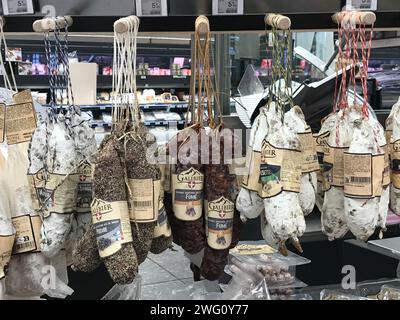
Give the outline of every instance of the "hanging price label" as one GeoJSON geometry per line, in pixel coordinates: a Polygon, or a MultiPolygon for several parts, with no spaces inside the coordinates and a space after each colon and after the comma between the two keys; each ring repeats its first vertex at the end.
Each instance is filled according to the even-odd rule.
{"type": "Polygon", "coordinates": [[[356,10],[371,10],[373,11],[377,10],[377,0],[347,0],[346,3],[346,7],[347,9],[356,10]]]}
{"type": "Polygon", "coordinates": [[[139,16],[167,16],[167,1],[165,0],[135,0],[136,6],[136,14],[139,16]]]}
{"type": "Polygon", "coordinates": [[[28,14],[33,14],[34,12],[32,0],[2,0],[3,12],[4,15],[9,15],[28,14]]]}
{"type": "Polygon", "coordinates": [[[244,2],[243,0],[213,0],[213,15],[238,15],[243,14],[244,2]]]}

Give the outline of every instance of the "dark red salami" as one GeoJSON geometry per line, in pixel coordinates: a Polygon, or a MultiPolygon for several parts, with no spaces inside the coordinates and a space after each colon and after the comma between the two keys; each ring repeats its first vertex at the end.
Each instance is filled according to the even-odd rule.
{"type": "MultiPolygon", "coordinates": [[[[229,155],[224,153],[224,145],[232,145],[236,137],[227,135],[218,139],[220,148],[219,153],[220,164],[209,164],[205,166],[205,198],[207,206],[205,209],[206,214],[207,242],[201,266],[201,274],[208,280],[217,280],[222,276],[227,260],[229,253],[229,249],[235,247],[238,242],[242,225],[240,214],[235,208],[235,203],[238,187],[236,175],[231,173],[227,164],[229,155]]],[[[218,155],[215,154],[216,147],[210,143],[210,154],[214,153],[213,160],[218,159],[218,155]]]]}

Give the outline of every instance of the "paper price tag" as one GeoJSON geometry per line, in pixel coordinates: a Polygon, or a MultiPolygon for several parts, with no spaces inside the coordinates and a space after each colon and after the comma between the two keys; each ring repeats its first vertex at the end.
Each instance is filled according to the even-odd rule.
{"type": "Polygon", "coordinates": [[[167,16],[168,10],[167,5],[167,1],[165,0],[135,0],[136,6],[136,14],[139,16],[167,16]]]}
{"type": "Polygon", "coordinates": [[[346,3],[346,8],[354,10],[371,10],[373,11],[377,10],[377,4],[378,0],[347,0],[346,3]]]}
{"type": "Polygon", "coordinates": [[[36,121],[36,117],[34,108],[32,103],[24,103],[20,104],[15,104],[7,106],[6,110],[5,131],[8,145],[24,142],[30,141],[31,137],[37,126],[36,121]]]}
{"type": "Polygon", "coordinates": [[[213,0],[213,15],[239,15],[243,14],[244,2],[243,0],[213,0]]]}
{"type": "Polygon", "coordinates": [[[2,0],[3,10],[3,14],[6,15],[30,14],[34,13],[32,0],[2,0]]]}

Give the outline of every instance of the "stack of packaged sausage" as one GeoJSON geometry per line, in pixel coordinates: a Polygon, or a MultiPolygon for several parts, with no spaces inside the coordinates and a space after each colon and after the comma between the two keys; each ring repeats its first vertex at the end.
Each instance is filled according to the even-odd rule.
{"type": "Polygon", "coordinates": [[[295,290],[306,286],[306,284],[296,278],[296,267],[311,262],[310,260],[291,253],[286,257],[267,245],[256,244],[252,243],[244,243],[231,250],[229,259],[229,263],[226,268],[226,273],[231,275],[232,278],[228,285],[224,288],[224,292],[227,298],[238,298],[242,295],[251,293],[254,288],[258,288],[263,295],[258,298],[275,300],[302,299],[301,296],[295,295],[295,290]],[[264,293],[268,291],[268,296],[264,293]]]}

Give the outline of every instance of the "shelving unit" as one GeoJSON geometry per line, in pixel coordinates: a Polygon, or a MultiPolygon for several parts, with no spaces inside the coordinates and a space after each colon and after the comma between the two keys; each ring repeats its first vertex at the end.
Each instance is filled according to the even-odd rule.
{"type": "MultiPolygon", "coordinates": [[[[190,76],[137,76],[137,82],[138,88],[146,88],[163,89],[180,88],[184,89],[189,88],[190,76]]],[[[16,75],[16,81],[19,88],[23,89],[28,88],[34,90],[46,90],[49,86],[49,81],[48,76],[36,75],[16,75]]],[[[99,75],[97,78],[97,89],[111,89],[112,85],[112,76],[99,75]]],[[[0,78],[0,86],[4,86],[3,78],[0,78]]]]}
{"type": "MultiPolygon", "coordinates": [[[[157,102],[155,103],[144,103],[140,105],[141,110],[145,113],[155,111],[164,111],[166,114],[170,112],[175,112],[179,114],[187,111],[188,107],[188,102],[157,102]]],[[[99,113],[104,112],[111,112],[112,104],[99,104],[95,105],[80,106],[81,110],[86,111],[90,111],[94,114],[94,118],[91,122],[93,128],[100,127],[109,128],[110,124],[102,120],[98,120],[99,113]]],[[[182,114],[180,120],[174,120],[160,119],[148,121],[144,121],[145,125],[151,127],[159,126],[174,127],[180,127],[184,125],[185,121],[182,114]]]]}

